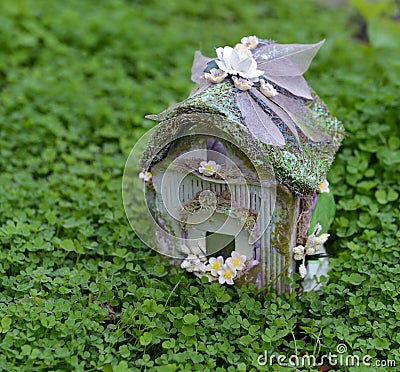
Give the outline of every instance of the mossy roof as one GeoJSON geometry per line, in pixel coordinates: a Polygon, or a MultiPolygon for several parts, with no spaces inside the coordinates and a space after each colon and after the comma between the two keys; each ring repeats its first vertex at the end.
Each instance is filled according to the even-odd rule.
{"type": "MultiPolygon", "coordinates": [[[[231,138],[239,148],[245,149],[248,156],[253,163],[259,166],[267,163],[272,165],[277,181],[287,186],[295,193],[304,195],[315,194],[319,184],[325,180],[336,153],[344,136],[344,130],[342,124],[330,114],[327,108],[319,97],[313,91],[313,101],[296,97],[311,109],[315,115],[315,120],[312,124],[316,129],[323,130],[327,135],[323,142],[314,142],[304,135],[298,127],[299,142],[280,118],[275,116],[272,119],[284,136],[286,145],[280,146],[267,145],[256,139],[247,128],[243,117],[236,103],[236,96],[242,93],[228,82],[224,81],[193,93],[189,98],[179,104],[172,106],[163,117],[141,160],[141,167],[147,168],[163,157],[158,154],[165,144],[184,127],[187,132],[188,126],[203,125],[206,133],[207,129],[217,128],[231,138]]],[[[286,91],[281,91],[282,94],[291,94],[286,91]]],[[[270,113],[268,107],[263,108],[270,113]]]]}

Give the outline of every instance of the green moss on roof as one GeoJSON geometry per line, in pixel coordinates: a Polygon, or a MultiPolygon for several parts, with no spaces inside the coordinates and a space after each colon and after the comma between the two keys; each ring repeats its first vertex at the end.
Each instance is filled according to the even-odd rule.
{"type": "Polygon", "coordinates": [[[203,125],[205,130],[217,128],[228,135],[246,154],[255,165],[271,164],[278,182],[288,186],[293,192],[304,195],[315,193],[320,183],[324,181],[337,151],[344,136],[344,130],[342,124],[334,117],[330,113],[319,97],[314,94],[314,100],[299,99],[315,113],[317,118],[323,118],[312,124],[318,126],[328,134],[328,140],[323,142],[313,142],[298,129],[299,143],[291,134],[282,120],[273,117],[275,123],[284,135],[286,142],[284,146],[278,146],[266,145],[255,138],[247,128],[235,101],[236,95],[241,93],[229,83],[225,81],[218,84],[213,84],[205,90],[193,95],[169,112],[159,126],[142,159],[141,163],[144,169],[152,164],[155,156],[157,161],[163,157],[156,154],[168,143],[168,139],[182,129],[182,125],[203,125]]]}

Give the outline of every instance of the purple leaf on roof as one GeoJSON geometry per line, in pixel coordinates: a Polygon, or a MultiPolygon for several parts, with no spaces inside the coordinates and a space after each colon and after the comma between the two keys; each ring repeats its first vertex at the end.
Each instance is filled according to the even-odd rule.
{"type": "Polygon", "coordinates": [[[284,137],[276,125],[271,118],[258,103],[253,100],[248,92],[241,92],[237,94],[236,99],[237,104],[244,118],[246,124],[250,132],[260,141],[268,145],[283,146],[285,143],[284,137]]]}

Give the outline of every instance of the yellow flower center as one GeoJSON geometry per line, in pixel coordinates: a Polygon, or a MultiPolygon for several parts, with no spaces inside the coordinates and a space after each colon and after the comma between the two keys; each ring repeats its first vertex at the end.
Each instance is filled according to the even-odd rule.
{"type": "Polygon", "coordinates": [[[204,167],[206,171],[210,172],[214,170],[214,167],[211,165],[205,165],[204,167]]]}
{"type": "Polygon", "coordinates": [[[214,270],[220,269],[219,268],[223,265],[218,261],[214,261],[216,262],[212,263],[211,268],[214,270]]]}
{"type": "Polygon", "coordinates": [[[235,266],[239,266],[240,264],[240,260],[236,258],[234,259],[233,260],[233,265],[235,266]]]}
{"type": "Polygon", "coordinates": [[[224,277],[228,279],[231,279],[232,277],[232,276],[231,272],[227,271],[224,273],[224,277]]]}

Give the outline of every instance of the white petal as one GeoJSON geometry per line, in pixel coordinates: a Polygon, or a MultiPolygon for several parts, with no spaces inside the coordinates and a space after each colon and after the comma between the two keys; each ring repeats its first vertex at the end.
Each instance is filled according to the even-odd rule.
{"type": "Polygon", "coordinates": [[[239,55],[241,59],[248,57],[252,57],[252,53],[249,51],[247,47],[240,43],[235,45],[234,50],[239,55]]]}
{"type": "Polygon", "coordinates": [[[231,255],[231,256],[239,259],[243,261],[244,261],[248,258],[244,255],[243,255],[236,251],[233,251],[231,255]]]}
{"type": "Polygon", "coordinates": [[[240,77],[241,76],[243,78],[247,79],[248,77],[248,76],[247,72],[243,72],[239,71],[238,73],[240,77]]]}
{"type": "Polygon", "coordinates": [[[224,71],[229,73],[229,67],[225,65],[224,61],[222,60],[216,60],[216,63],[219,68],[220,69],[224,71]]]}
{"type": "Polygon", "coordinates": [[[252,66],[252,60],[251,58],[247,58],[243,60],[242,60],[234,65],[235,69],[239,70],[240,71],[248,73],[251,70],[252,66]]]}
{"type": "Polygon", "coordinates": [[[232,52],[232,56],[229,62],[229,66],[232,68],[237,69],[237,65],[240,63],[240,59],[238,54],[235,50],[232,52]]]}
{"type": "Polygon", "coordinates": [[[259,78],[262,74],[263,76],[263,71],[255,69],[254,69],[247,71],[248,78],[259,78]]]}
{"type": "Polygon", "coordinates": [[[190,263],[188,261],[184,260],[181,264],[181,268],[184,269],[186,269],[189,265],[190,267],[190,263]]]}
{"type": "Polygon", "coordinates": [[[299,268],[299,272],[301,277],[304,278],[307,274],[307,270],[304,264],[301,264],[299,268]]]}
{"type": "Polygon", "coordinates": [[[313,247],[311,248],[306,249],[305,254],[308,255],[313,255],[315,252],[315,248],[313,247]]]}
{"type": "Polygon", "coordinates": [[[216,52],[218,59],[222,60],[223,58],[223,53],[224,49],[222,47],[218,47],[216,50],[216,52]]]}
{"type": "Polygon", "coordinates": [[[205,73],[204,76],[205,79],[210,81],[213,82],[214,82],[214,77],[213,75],[209,73],[205,73]]]}
{"type": "Polygon", "coordinates": [[[229,47],[230,46],[225,46],[223,50],[223,58],[222,58],[225,64],[228,68],[231,68],[231,63],[230,63],[232,58],[233,48],[229,47]]]}

